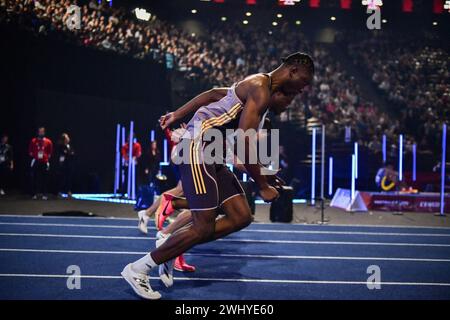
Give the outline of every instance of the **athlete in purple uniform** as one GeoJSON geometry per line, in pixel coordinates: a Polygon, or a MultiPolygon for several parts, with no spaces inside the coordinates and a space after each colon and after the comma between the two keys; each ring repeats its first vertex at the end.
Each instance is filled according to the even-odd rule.
{"type": "MultiPolygon", "coordinates": [[[[240,183],[224,163],[208,163],[201,161],[206,143],[202,142],[202,136],[211,128],[225,129],[229,128],[247,130],[260,128],[268,111],[278,114],[285,111],[296,95],[300,94],[305,86],[311,84],[314,73],[314,64],[310,56],[303,53],[295,53],[283,59],[282,64],[270,73],[252,75],[226,89],[213,89],[198,96],[177,110],[162,117],[160,121],[163,129],[191,113],[196,112],[187,127],[187,133],[181,142],[189,146],[187,150],[190,162],[179,164],[184,193],[192,212],[192,224],[175,232],[158,245],[158,248],[136,261],[127,265],[121,274],[139,296],[146,299],[160,299],[160,293],[152,290],[149,281],[149,272],[158,265],[163,265],[165,275],[170,276],[173,270],[173,259],[198,244],[218,239],[248,226],[252,221],[251,211],[240,183]],[[194,122],[201,122],[201,131],[194,130],[194,122]],[[225,215],[216,220],[219,208],[225,215]],[[226,93],[225,97],[217,101],[217,95],[226,93]]],[[[258,186],[260,195],[264,201],[270,202],[280,196],[274,186],[274,176],[266,176],[261,173],[262,165],[245,160],[256,153],[255,147],[248,137],[244,137],[245,157],[243,165],[258,186]]]]}

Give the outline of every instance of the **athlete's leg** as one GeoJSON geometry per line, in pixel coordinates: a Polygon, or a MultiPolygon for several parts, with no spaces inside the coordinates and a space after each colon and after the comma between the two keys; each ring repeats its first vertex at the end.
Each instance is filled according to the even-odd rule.
{"type": "MultiPolygon", "coordinates": [[[[187,226],[188,224],[192,224],[192,213],[188,210],[183,210],[176,218],[176,219],[169,224],[166,228],[157,233],[157,247],[159,242],[163,242],[167,238],[173,233],[182,228],[187,226]]],[[[173,266],[174,270],[182,272],[194,272],[196,267],[187,263],[183,255],[179,255],[175,260],[173,266]]],[[[160,278],[166,286],[171,286],[173,283],[173,279],[169,274],[160,278]]],[[[162,273],[164,276],[164,268],[162,273]]],[[[168,272],[171,270],[167,268],[168,272]]],[[[169,264],[166,265],[169,267],[169,264]]]]}
{"type": "Polygon", "coordinates": [[[189,209],[189,205],[187,200],[184,198],[173,198],[171,201],[171,202],[173,209],[178,210],[185,209],[189,209]]]}
{"type": "MultiPolygon", "coordinates": [[[[206,237],[201,240],[201,243],[207,242],[221,238],[229,234],[240,230],[248,226],[253,220],[250,207],[245,196],[239,194],[225,201],[222,206],[222,211],[226,214],[215,221],[215,227],[214,234],[210,237],[206,237]]],[[[167,234],[172,233],[172,236],[178,232],[178,230],[182,229],[192,221],[189,212],[191,212],[186,210],[183,214],[179,221],[176,221],[164,229],[163,233],[167,234]]]]}
{"type": "Polygon", "coordinates": [[[177,198],[184,195],[182,187],[181,181],[179,181],[176,187],[169,190],[165,192],[146,210],[142,210],[138,212],[138,220],[139,218],[138,226],[139,230],[143,233],[147,235],[148,231],[147,225],[150,218],[155,213],[155,223],[158,228],[163,226],[162,225],[167,216],[161,217],[160,214],[164,211],[164,207],[170,214],[176,209],[181,209],[189,207],[185,198],[177,198]],[[170,204],[170,210],[167,209],[165,198],[168,194],[171,200],[168,201],[170,204]]]}
{"type": "Polygon", "coordinates": [[[214,239],[221,238],[229,234],[240,230],[246,227],[253,221],[253,217],[247,200],[245,196],[239,194],[229,199],[222,204],[222,210],[224,211],[225,215],[217,219],[215,227],[214,239]]]}
{"type": "Polygon", "coordinates": [[[161,264],[176,257],[185,252],[197,244],[203,242],[208,241],[208,239],[213,239],[214,235],[216,213],[216,209],[210,210],[192,211],[192,223],[183,228],[179,229],[169,237],[167,241],[158,248],[151,252],[151,257],[156,264],[161,264]]]}
{"type": "MultiPolygon", "coordinates": [[[[173,200],[178,199],[178,197],[183,197],[183,190],[182,186],[181,181],[179,181],[176,187],[166,191],[164,193],[170,194],[174,196],[176,198],[173,200]]],[[[151,217],[156,211],[161,202],[162,197],[158,197],[158,198],[146,211],[146,216],[151,217]]],[[[175,204],[180,207],[178,208],[183,208],[184,202],[183,202],[175,204]]]]}
{"type": "Polygon", "coordinates": [[[192,215],[190,211],[191,210],[183,210],[176,218],[176,219],[161,231],[164,234],[171,234],[175,233],[175,231],[183,227],[189,223],[192,222],[192,215]]]}

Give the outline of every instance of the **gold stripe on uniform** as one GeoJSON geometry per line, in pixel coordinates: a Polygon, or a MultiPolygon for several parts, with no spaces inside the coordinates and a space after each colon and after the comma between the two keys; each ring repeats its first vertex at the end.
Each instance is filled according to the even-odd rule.
{"type": "Polygon", "coordinates": [[[200,178],[201,186],[200,186],[203,191],[203,193],[206,193],[206,188],[205,186],[203,177],[200,164],[199,155],[199,148],[201,145],[201,141],[198,141],[195,148],[195,152],[197,159],[197,165],[200,178]]]}
{"type": "Polygon", "coordinates": [[[201,135],[208,129],[216,125],[221,125],[226,123],[222,121],[226,120],[231,121],[235,117],[237,113],[240,109],[239,107],[241,106],[240,103],[239,103],[234,106],[227,112],[218,117],[214,117],[205,121],[202,125],[201,135]],[[225,118],[229,117],[228,118],[228,119],[225,118]]]}
{"type": "Polygon", "coordinates": [[[190,158],[191,173],[192,173],[193,180],[196,194],[198,194],[199,193],[197,184],[196,173],[193,160],[193,148],[194,140],[192,140],[192,141],[189,148],[190,158]]]}

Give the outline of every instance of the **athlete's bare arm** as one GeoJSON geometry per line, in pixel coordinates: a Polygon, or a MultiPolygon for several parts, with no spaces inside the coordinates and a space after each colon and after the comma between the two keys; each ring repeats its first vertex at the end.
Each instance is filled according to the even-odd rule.
{"type": "MultiPolygon", "coordinates": [[[[257,130],[259,124],[267,108],[270,98],[270,92],[265,80],[256,78],[246,80],[246,84],[242,83],[241,90],[245,85],[247,93],[244,108],[240,117],[239,128],[245,132],[250,129],[257,130]]],[[[245,158],[244,165],[246,170],[257,184],[260,189],[260,194],[265,201],[272,201],[278,197],[278,193],[275,188],[269,184],[266,177],[261,174],[261,166],[256,163],[249,163],[250,155],[257,155],[256,137],[253,139],[246,135],[242,137],[245,143],[245,158]]]]}
{"type": "Polygon", "coordinates": [[[173,123],[181,119],[187,115],[198,110],[200,107],[205,106],[213,102],[219,101],[221,99],[227,94],[228,88],[214,88],[200,94],[191,100],[175,111],[169,113],[165,115],[160,118],[160,125],[162,129],[164,129],[173,123]]]}

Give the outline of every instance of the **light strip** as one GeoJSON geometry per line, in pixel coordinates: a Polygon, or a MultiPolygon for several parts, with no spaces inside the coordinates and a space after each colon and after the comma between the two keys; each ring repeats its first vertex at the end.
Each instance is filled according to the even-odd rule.
{"type": "Polygon", "coordinates": [[[443,125],[442,144],[442,151],[441,172],[441,182],[440,213],[442,215],[444,215],[444,210],[445,204],[444,200],[445,192],[445,182],[446,174],[445,176],[446,162],[446,147],[447,129],[447,125],[445,124],[443,125]]]}
{"type": "Polygon", "coordinates": [[[329,157],[329,182],[328,186],[329,188],[328,192],[329,196],[331,196],[333,192],[333,157],[329,157]]]}
{"type": "Polygon", "coordinates": [[[315,176],[316,172],[315,168],[316,158],[316,128],[313,128],[312,131],[312,154],[311,181],[311,205],[315,205],[315,176]]]}
{"type": "Polygon", "coordinates": [[[356,158],[354,154],[352,156],[351,181],[351,199],[354,200],[355,196],[355,175],[356,171],[355,167],[356,163],[356,158]]]}
{"type": "Polygon", "coordinates": [[[399,181],[403,181],[403,136],[402,133],[399,137],[399,181]]]}
{"type": "Polygon", "coordinates": [[[358,144],[356,141],[354,144],[355,166],[355,179],[358,179],[358,144]]]}
{"type": "Polygon", "coordinates": [[[417,148],[416,144],[413,144],[413,151],[412,149],[413,153],[413,168],[412,179],[415,183],[416,179],[416,154],[417,148]]]}

